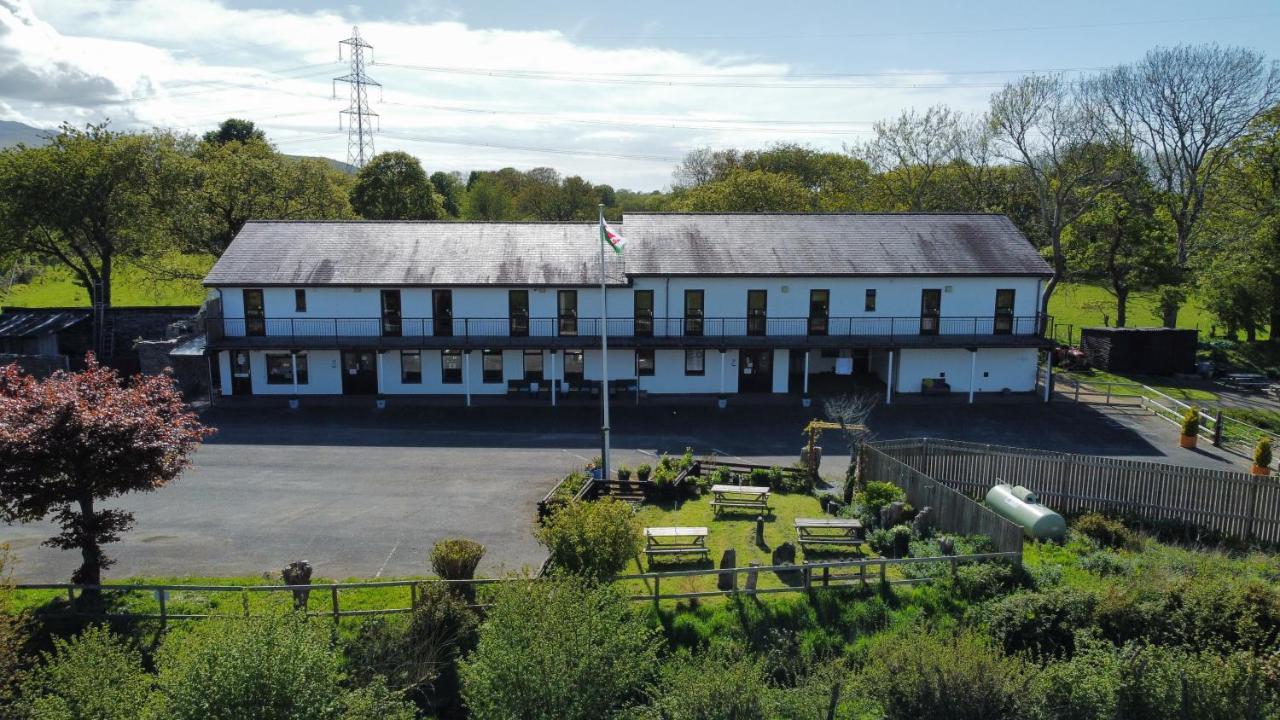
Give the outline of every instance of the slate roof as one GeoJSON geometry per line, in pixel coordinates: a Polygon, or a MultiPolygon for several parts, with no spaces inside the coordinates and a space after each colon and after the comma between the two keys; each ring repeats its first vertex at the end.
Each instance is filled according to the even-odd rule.
{"type": "MultiPolygon", "coordinates": [[[[625,284],[624,275],[1051,275],[1050,267],[1005,216],[980,214],[742,214],[628,213],[620,230],[628,241],[624,259],[608,253],[610,284],[625,284]]],[[[563,286],[599,284],[599,236],[595,222],[306,222],[264,221],[248,222],[205,279],[205,285],[364,285],[387,286],[438,285],[530,285],[563,286]]]]}
{"type": "Polygon", "coordinates": [[[18,308],[9,308],[0,313],[0,337],[13,338],[25,338],[63,331],[90,319],[90,311],[64,308],[40,308],[36,309],[18,308]]]}

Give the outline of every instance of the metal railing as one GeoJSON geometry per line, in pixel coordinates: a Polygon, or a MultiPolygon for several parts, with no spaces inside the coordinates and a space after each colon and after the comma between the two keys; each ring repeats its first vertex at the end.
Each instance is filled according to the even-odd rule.
{"type": "MultiPolygon", "coordinates": [[[[733,317],[611,318],[606,322],[610,337],[852,337],[899,338],[937,335],[955,337],[1037,336],[1045,325],[1043,316],[893,317],[733,317]]],[[[280,318],[209,317],[205,320],[208,338],[259,336],[275,338],[310,339],[425,337],[476,339],[524,337],[599,337],[604,326],[600,318],[568,317],[504,318],[424,318],[400,317],[314,318],[310,317],[280,318]]]]}

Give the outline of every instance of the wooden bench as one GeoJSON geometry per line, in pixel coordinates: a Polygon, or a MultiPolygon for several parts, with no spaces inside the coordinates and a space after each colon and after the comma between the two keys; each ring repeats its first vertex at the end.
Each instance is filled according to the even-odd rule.
{"type": "Polygon", "coordinates": [[[850,545],[857,549],[864,542],[862,525],[858,519],[826,518],[816,519],[796,518],[795,523],[799,544],[803,546],[809,544],[834,545],[850,545]]]}
{"type": "Polygon", "coordinates": [[[708,531],[706,527],[677,527],[651,527],[644,530],[646,541],[645,553],[652,563],[653,556],[672,555],[695,555],[709,560],[709,550],[706,545],[708,531]]]}
{"type": "Polygon", "coordinates": [[[770,509],[768,502],[771,488],[762,486],[713,485],[711,489],[713,496],[711,503],[714,513],[718,513],[723,510],[749,509],[768,513],[770,509]]]}

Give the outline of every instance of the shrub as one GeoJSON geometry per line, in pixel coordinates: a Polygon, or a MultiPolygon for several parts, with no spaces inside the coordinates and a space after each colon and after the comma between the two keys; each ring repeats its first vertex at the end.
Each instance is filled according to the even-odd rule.
{"type": "Polygon", "coordinates": [[[981,602],[1005,593],[1013,586],[1014,574],[1011,566],[1000,562],[975,562],[960,565],[956,568],[955,573],[950,582],[953,591],[957,597],[970,602],[981,602]]]}
{"type": "Polygon", "coordinates": [[[648,481],[652,472],[651,466],[647,464],[641,464],[636,467],[635,473],[638,481],[643,482],[648,481]]]}
{"type": "Polygon", "coordinates": [[[461,666],[463,693],[470,716],[476,720],[523,718],[530,720],[587,720],[606,717],[637,699],[657,666],[660,637],[630,610],[629,602],[608,586],[591,586],[576,578],[550,581],[507,583],[497,590],[494,604],[481,631],[477,648],[461,666]]]}
{"type": "Polygon", "coordinates": [[[1270,437],[1263,437],[1258,440],[1253,453],[1253,462],[1255,466],[1262,467],[1268,467],[1272,461],[1272,445],[1270,437]]]}
{"type": "Polygon", "coordinates": [[[748,482],[751,486],[763,487],[771,487],[770,471],[763,468],[755,468],[749,471],[748,482]]]}
{"type": "Polygon", "coordinates": [[[26,641],[24,622],[25,618],[12,607],[12,593],[11,572],[13,557],[7,543],[0,543],[0,707],[11,700],[18,681],[18,673],[21,651],[26,641]]]}
{"type": "Polygon", "coordinates": [[[399,694],[390,690],[383,679],[379,677],[374,679],[369,685],[346,693],[340,699],[338,712],[334,720],[415,720],[417,714],[413,704],[402,699],[399,694]]]}
{"type": "Polygon", "coordinates": [[[1194,436],[1198,434],[1200,423],[1200,411],[1198,407],[1191,407],[1184,411],[1181,420],[1181,434],[1184,436],[1194,436]]]}
{"type": "Polygon", "coordinates": [[[854,498],[855,504],[861,508],[861,515],[873,525],[879,525],[880,509],[894,502],[905,501],[906,497],[905,491],[892,483],[879,481],[867,482],[865,488],[855,494],[854,498]]]}
{"type": "Polygon", "coordinates": [[[485,553],[485,546],[472,540],[463,538],[449,538],[436,542],[431,552],[430,559],[431,565],[437,577],[447,580],[465,580],[474,578],[476,569],[485,553]]]}
{"type": "Polygon", "coordinates": [[[32,719],[75,718],[91,718],[105,720],[132,720],[140,716],[147,704],[152,689],[152,677],[144,670],[140,652],[122,639],[115,636],[105,627],[91,627],[71,640],[55,639],[52,653],[43,653],[41,663],[24,680],[21,687],[21,709],[32,719]]]}
{"type": "Polygon", "coordinates": [[[537,539],[548,549],[552,565],[556,572],[573,574],[596,580],[606,579],[622,570],[632,558],[637,556],[643,546],[642,530],[629,504],[610,498],[597,501],[569,503],[554,512],[547,522],[536,530],[537,539]]]}
{"type": "Polygon", "coordinates": [[[1007,652],[1029,651],[1040,654],[1069,655],[1073,651],[1077,632],[1092,625],[1096,599],[1090,594],[1070,589],[1057,588],[1043,592],[1025,591],[1012,594],[988,603],[982,610],[991,638],[1007,652]]]}
{"type": "Polygon", "coordinates": [[[676,470],[686,470],[692,467],[695,461],[694,458],[694,454],[691,447],[686,447],[684,452],[676,463],[676,470]]]}
{"type": "Polygon", "coordinates": [[[625,466],[619,466],[616,472],[617,479],[622,482],[626,482],[630,480],[632,473],[631,469],[625,466]]]}
{"type": "Polygon", "coordinates": [[[989,641],[974,632],[963,632],[955,635],[909,627],[903,631],[880,636],[873,643],[861,676],[862,691],[878,702],[881,711],[876,716],[891,720],[1019,720],[1030,714],[1032,698],[1028,692],[1034,669],[1021,659],[1005,656],[989,641]]]}
{"type": "Polygon", "coordinates": [[[1134,532],[1124,525],[1121,521],[1109,518],[1099,513],[1092,512],[1081,516],[1073,524],[1074,529],[1081,534],[1089,538],[1102,547],[1110,549],[1120,549],[1141,550],[1141,538],[1134,532]]]}
{"type": "Polygon", "coordinates": [[[346,647],[347,663],[351,676],[361,684],[381,682],[383,675],[392,689],[411,698],[425,709],[440,714],[457,714],[461,702],[456,663],[476,646],[478,618],[455,594],[448,592],[439,584],[424,584],[418,607],[410,617],[377,617],[364,622],[355,637],[346,647]]]}
{"type": "Polygon", "coordinates": [[[329,646],[329,631],[301,615],[228,619],[195,624],[187,634],[167,636],[161,648],[158,660],[159,715],[178,720],[217,720],[252,717],[256,720],[296,720],[335,717],[342,701],[340,658],[329,646]]]}
{"type": "Polygon", "coordinates": [[[767,709],[768,686],[762,661],[748,655],[739,647],[719,645],[695,656],[687,650],[680,650],[662,665],[657,682],[653,683],[648,691],[651,698],[651,717],[666,720],[697,720],[719,718],[731,718],[735,720],[764,720],[771,717],[767,709]]]}

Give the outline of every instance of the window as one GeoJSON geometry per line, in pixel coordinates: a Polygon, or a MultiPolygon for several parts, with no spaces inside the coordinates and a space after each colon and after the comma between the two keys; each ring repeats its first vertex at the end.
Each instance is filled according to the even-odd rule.
{"type": "Polygon", "coordinates": [[[509,319],[511,336],[529,336],[529,295],[527,290],[509,290],[509,319]]]}
{"type": "Polygon", "coordinates": [[[572,385],[581,384],[584,379],[584,356],[582,350],[566,350],[564,353],[564,381],[572,385]]]}
{"type": "Polygon", "coordinates": [[[830,296],[829,290],[823,289],[815,289],[810,291],[808,334],[813,335],[826,335],[828,331],[829,318],[830,296]]]}
{"type": "Polygon", "coordinates": [[[401,298],[399,290],[381,290],[382,336],[389,337],[400,337],[402,333],[401,310],[401,298]]]}
{"type": "Polygon", "coordinates": [[[243,289],[242,298],[245,322],[246,336],[265,336],[266,330],[263,289],[243,289]]]}
{"type": "Polygon", "coordinates": [[[442,384],[461,384],[463,379],[463,358],[462,351],[458,350],[441,350],[442,384]]]}
{"type": "MultiPolygon", "coordinates": [[[[272,385],[292,385],[294,368],[293,363],[293,356],[289,354],[268,354],[266,358],[267,368],[267,384],[272,385]]],[[[297,360],[297,384],[306,384],[308,380],[308,372],[307,357],[305,353],[296,354],[297,360]]]]}
{"type": "Polygon", "coordinates": [[[503,356],[501,350],[489,350],[487,349],[483,351],[482,362],[482,383],[502,383],[504,379],[503,372],[503,356]]]}
{"type": "Polygon", "coordinates": [[[543,368],[543,353],[539,350],[525,350],[523,354],[523,360],[524,380],[530,382],[540,382],[544,379],[543,368]]]}
{"type": "Polygon", "coordinates": [[[636,290],[633,295],[634,307],[634,335],[647,337],[653,335],[654,314],[654,290],[636,290]]]}
{"type": "Polygon", "coordinates": [[[876,295],[877,291],[874,289],[866,289],[865,294],[864,311],[868,312],[872,312],[876,311],[876,295]]]}
{"type": "Polygon", "coordinates": [[[705,351],[701,349],[689,349],[685,351],[685,376],[700,376],[705,375],[705,351]]]}
{"type": "Polygon", "coordinates": [[[307,311],[307,298],[305,289],[295,289],[295,311],[299,313],[303,313],[307,311]]]}
{"type": "Polygon", "coordinates": [[[559,290],[557,299],[559,334],[566,336],[575,336],[578,332],[578,299],[576,290],[559,290]]]}
{"type": "Polygon", "coordinates": [[[994,327],[994,334],[1011,334],[1013,329],[1013,320],[1015,289],[998,289],[996,293],[994,327]]]}
{"type": "Polygon", "coordinates": [[[940,319],[941,289],[922,289],[921,301],[920,335],[939,335],[940,319]]]}
{"type": "Polygon", "coordinates": [[[767,298],[767,290],[747,290],[747,319],[746,330],[748,335],[761,336],[766,334],[767,298]]]}
{"type": "Polygon", "coordinates": [[[655,350],[651,349],[639,349],[635,351],[636,372],[637,376],[654,376],[656,367],[655,356],[655,350]]]}
{"type": "Polygon", "coordinates": [[[401,383],[406,384],[420,384],[422,381],[421,362],[421,351],[400,351],[401,383]]]}
{"type": "Polygon", "coordinates": [[[704,290],[686,290],[684,296],[685,336],[699,336],[703,335],[704,313],[704,290]]]}

